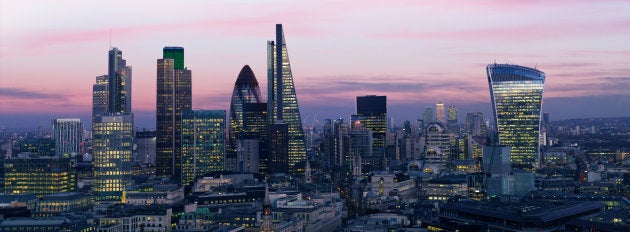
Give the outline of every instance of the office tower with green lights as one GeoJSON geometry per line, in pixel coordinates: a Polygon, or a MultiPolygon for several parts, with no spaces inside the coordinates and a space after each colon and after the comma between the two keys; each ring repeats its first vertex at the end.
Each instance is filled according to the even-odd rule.
{"type": "Polygon", "coordinates": [[[163,58],[157,60],[157,88],[156,111],[156,176],[167,177],[176,182],[181,183],[182,145],[182,113],[192,109],[191,76],[191,71],[184,66],[184,48],[180,47],[165,47],[163,50],[163,58]]]}

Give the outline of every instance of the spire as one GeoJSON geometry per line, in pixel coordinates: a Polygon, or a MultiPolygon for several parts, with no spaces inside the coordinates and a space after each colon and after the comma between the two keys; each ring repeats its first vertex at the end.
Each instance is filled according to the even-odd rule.
{"type": "Polygon", "coordinates": [[[273,225],[273,219],[271,211],[271,202],[269,197],[268,182],[266,177],[265,182],[265,199],[263,205],[263,218],[260,229],[260,232],[271,232],[275,231],[273,225]]]}

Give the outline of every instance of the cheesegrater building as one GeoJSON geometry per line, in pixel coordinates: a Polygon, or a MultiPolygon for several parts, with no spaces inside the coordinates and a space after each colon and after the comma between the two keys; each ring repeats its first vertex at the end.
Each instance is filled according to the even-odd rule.
{"type": "Polygon", "coordinates": [[[487,73],[491,99],[498,135],[499,143],[504,146],[511,146],[511,162],[514,167],[528,169],[537,168],[539,164],[539,136],[540,130],[543,87],[546,74],[536,69],[516,65],[504,64],[491,64],[487,66],[487,73]]]}
{"type": "MultiPolygon", "coordinates": [[[[278,131],[283,128],[282,123],[287,124],[288,153],[287,151],[288,158],[288,171],[293,172],[298,172],[294,167],[298,162],[306,160],[306,149],[300,113],[289,59],[282,24],[276,24],[276,41],[267,41],[267,47],[268,57],[267,61],[268,75],[268,116],[270,127],[274,127],[278,131]]],[[[270,159],[274,159],[272,154],[274,150],[270,148],[270,159]]],[[[276,140],[273,133],[270,136],[270,141],[276,140]]],[[[277,146],[284,143],[276,143],[277,146]]],[[[286,153],[281,151],[279,154],[286,153]]]]}

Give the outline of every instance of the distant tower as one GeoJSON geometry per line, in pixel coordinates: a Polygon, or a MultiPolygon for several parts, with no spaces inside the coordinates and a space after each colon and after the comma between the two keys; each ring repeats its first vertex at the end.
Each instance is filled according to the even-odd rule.
{"type": "Polygon", "coordinates": [[[212,171],[223,171],[224,169],[226,114],[225,110],[192,110],[183,112],[182,121],[182,177],[182,185],[186,186],[191,184],[198,178],[212,171]]]}
{"type": "Polygon", "coordinates": [[[459,133],[458,116],[456,107],[453,105],[452,105],[448,107],[447,114],[447,124],[448,130],[452,133],[459,133]]]}
{"type": "Polygon", "coordinates": [[[108,108],[108,112],[112,113],[125,112],[131,112],[132,71],[131,67],[126,65],[126,61],[122,57],[122,51],[114,47],[109,52],[108,61],[108,89],[109,93],[108,108]]]}
{"type": "Polygon", "coordinates": [[[242,166],[242,172],[258,172],[263,175],[268,174],[269,161],[268,132],[269,125],[268,124],[267,103],[245,103],[243,106],[243,130],[238,140],[241,145],[245,145],[244,149],[250,149],[248,150],[240,150],[241,157],[244,159],[237,158],[237,166],[242,166]],[[254,148],[254,142],[258,142],[258,149],[254,148]],[[244,158],[248,156],[251,159],[247,162],[244,158]],[[256,156],[258,160],[254,160],[256,156]]]}
{"type": "Polygon", "coordinates": [[[421,131],[430,123],[434,122],[434,116],[433,111],[431,107],[427,107],[423,113],[422,123],[421,127],[421,131]]]}
{"type": "Polygon", "coordinates": [[[271,202],[269,196],[268,182],[265,182],[265,198],[263,204],[263,220],[261,224],[260,231],[261,232],[274,232],[275,230],[273,224],[273,216],[271,210],[271,202]]]}
{"type": "Polygon", "coordinates": [[[446,125],[446,121],[444,104],[442,102],[438,102],[436,105],[436,121],[442,123],[442,125],[446,125]]]}
{"type": "Polygon", "coordinates": [[[539,167],[539,144],[543,87],[545,79],[545,73],[538,70],[522,66],[503,64],[491,64],[487,66],[487,72],[491,98],[498,133],[499,143],[504,146],[511,146],[511,158],[512,166],[528,169],[539,167]]]}
{"type": "Polygon", "coordinates": [[[385,156],[386,137],[387,129],[387,113],[386,96],[367,95],[369,96],[359,96],[356,98],[357,104],[357,112],[355,115],[351,115],[351,129],[355,130],[360,129],[356,126],[360,126],[370,131],[372,135],[372,152],[371,157],[363,157],[363,162],[369,163],[371,167],[364,167],[365,171],[372,171],[385,169],[385,164],[383,160],[385,156]]]}
{"type": "Polygon", "coordinates": [[[245,65],[240,72],[235,83],[232,95],[230,107],[230,118],[229,141],[226,154],[226,169],[232,171],[236,170],[236,157],[238,140],[240,135],[242,135],[244,126],[243,121],[244,105],[248,103],[260,103],[261,99],[259,85],[253,72],[249,66],[245,65]]]}
{"type": "Polygon", "coordinates": [[[169,177],[176,182],[181,183],[181,156],[182,143],[181,139],[182,129],[182,112],[192,109],[191,76],[191,71],[184,67],[184,48],[180,47],[165,47],[163,50],[163,59],[157,59],[157,88],[156,111],[156,176],[169,177]]]}
{"type": "Polygon", "coordinates": [[[133,146],[133,114],[129,113],[119,113],[99,116],[93,124],[93,145],[94,193],[94,197],[96,201],[109,201],[122,202],[125,188],[129,183],[131,176],[131,170],[133,146]]]}
{"type": "MultiPolygon", "coordinates": [[[[301,118],[296,94],[295,90],[293,77],[288,54],[285,37],[284,36],[282,24],[276,24],[276,41],[268,41],[267,46],[268,58],[267,62],[268,66],[268,104],[269,124],[274,124],[278,122],[287,124],[288,130],[288,165],[287,169],[295,173],[294,166],[298,162],[306,160],[306,148],[301,118]]],[[[271,140],[273,140],[273,134],[271,134],[271,140]]]]}
{"type": "Polygon", "coordinates": [[[78,118],[67,119],[61,118],[57,118],[52,121],[53,133],[52,137],[55,141],[55,152],[57,157],[65,156],[73,154],[74,155],[80,154],[82,150],[80,150],[83,137],[82,133],[83,131],[83,125],[78,118]]]}

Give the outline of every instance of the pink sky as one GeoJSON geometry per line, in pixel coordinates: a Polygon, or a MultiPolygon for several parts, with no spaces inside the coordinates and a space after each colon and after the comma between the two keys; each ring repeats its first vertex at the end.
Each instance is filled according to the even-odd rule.
{"type": "MultiPolygon", "coordinates": [[[[459,105],[490,104],[485,69],[487,63],[510,63],[539,68],[547,74],[544,97],[546,102],[554,99],[596,97],[612,100],[611,108],[630,100],[630,1],[503,1],[497,0],[475,1],[188,1],[0,1],[0,126],[13,123],[12,115],[35,114],[57,116],[87,115],[91,110],[91,88],[96,76],[106,73],[110,34],[112,45],[122,50],[127,63],[133,67],[133,111],[152,112],[155,108],[156,59],[160,58],[163,46],[183,46],[186,53],[185,64],[193,73],[193,107],[209,109],[228,109],[229,99],[236,76],[244,64],[250,64],[266,97],[266,40],[274,40],[274,24],[283,23],[300,106],[310,112],[327,106],[345,109],[341,116],[351,113],[355,96],[372,94],[387,95],[389,106],[402,105],[418,107],[399,117],[415,118],[425,107],[438,101],[459,105]]],[[[630,116],[630,109],[616,111],[615,116],[630,116]]],[[[578,112],[564,117],[583,117],[578,112]]],[[[576,105],[585,108],[590,105],[576,105]]]]}

